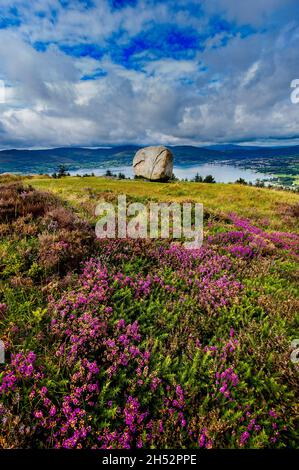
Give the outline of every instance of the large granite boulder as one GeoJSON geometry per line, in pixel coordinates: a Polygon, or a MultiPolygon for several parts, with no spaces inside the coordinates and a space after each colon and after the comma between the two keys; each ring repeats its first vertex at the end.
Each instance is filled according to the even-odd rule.
{"type": "Polygon", "coordinates": [[[173,156],[170,150],[163,146],[151,146],[139,150],[136,154],[133,161],[133,166],[134,172],[136,176],[140,176],[149,180],[156,181],[163,181],[167,180],[171,178],[173,174],[173,156]]]}

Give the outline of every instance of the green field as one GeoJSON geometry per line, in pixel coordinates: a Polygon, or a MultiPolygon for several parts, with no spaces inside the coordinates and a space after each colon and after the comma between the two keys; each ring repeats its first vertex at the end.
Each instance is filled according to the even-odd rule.
{"type": "Polygon", "coordinates": [[[105,198],[109,192],[115,195],[122,194],[145,201],[149,200],[160,201],[192,201],[202,203],[207,210],[219,213],[236,212],[241,215],[257,221],[267,218],[272,229],[288,228],[290,223],[293,228],[297,222],[288,216],[288,208],[299,203],[299,195],[291,192],[231,184],[212,184],[185,182],[159,183],[140,181],[107,179],[102,177],[69,177],[58,179],[46,177],[34,177],[24,181],[38,189],[50,191],[73,204],[76,208],[91,212],[97,199],[105,198]]]}

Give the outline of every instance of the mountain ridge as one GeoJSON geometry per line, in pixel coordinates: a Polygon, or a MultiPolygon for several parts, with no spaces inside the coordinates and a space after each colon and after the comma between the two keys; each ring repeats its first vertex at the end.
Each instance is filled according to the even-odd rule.
{"type": "MultiPolygon", "coordinates": [[[[57,168],[59,164],[64,164],[69,171],[76,171],[83,168],[91,171],[96,168],[110,168],[131,165],[135,153],[142,145],[132,145],[128,144],[102,148],[68,147],[60,147],[45,149],[9,149],[0,151],[0,173],[41,174],[53,173],[57,168]]],[[[186,145],[168,146],[174,154],[175,164],[179,166],[186,167],[198,164],[211,163],[224,163],[270,173],[279,174],[298,175],[299,159],[299,146],[285,147],[262,147],[256,148],[224,144],[225,146],[217,146],[217,149],[209,147],[199,147],[186,145]]]]}

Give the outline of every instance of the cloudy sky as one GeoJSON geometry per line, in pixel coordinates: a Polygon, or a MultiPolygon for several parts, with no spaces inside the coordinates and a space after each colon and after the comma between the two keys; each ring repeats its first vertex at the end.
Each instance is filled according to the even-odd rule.
{"type": "Polygon", "coordinates": [[[147,144],[156,143],[205,145],[211,143],[237,142],[255,144],[273,144],[299,143],[299,105],[290,103],[291,81],[299,77],[299,0],[63,0],[0,0],[0,78],[5,84],[5,98],[0,101],[0,148],[48,147],[73,145],[94,146],[128,143],[147,144]]]}

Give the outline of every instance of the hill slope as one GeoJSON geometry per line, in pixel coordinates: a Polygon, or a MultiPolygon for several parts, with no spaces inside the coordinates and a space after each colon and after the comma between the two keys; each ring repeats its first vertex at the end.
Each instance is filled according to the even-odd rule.
{"type": "Polygon", "coordinates": [[[190,200],[202,203],[207,210],[221,213],[236,212],[242,216],[249,217],[258,222],[262,221],[267,222],[272,229],[293,228],[297,224],[296,219],[289,214],[293,212],[291,207],[296,207],[299,201],[299,195],[295,193],[233,184],[214,184],[183,182],[158,183],[134,180],[120,180],[101,177],[69,177],[58,179],[36,176],[36,177],[24,180],[36,188],[53,192],[74,205],[83,212],[84,216],[91,215],[96,200],[106,196],[108,192],[112,195],[125,194],[129,197],[145,201],[149,200],[168,201],[183,201],[190,200]]]}
{"type": "Polygon", "coordinates": [[[297,315],[299,305],[298,276],[299,235],[295,233],[298,220],[298,194],[232,185],[176,184],[161,184],[93,178],[34,178],[21,180],[0,178],[0,336],[5,345],[6,364],[0,366],[0,448],[188,448],[298,448],[297,411],[298,370],[291,360],[292,340],[299,337],[297,315]],[[115,204],[118,195],[126,193],[129,201],[149,203],[151,199],[204,201],[205,209],[204,244],[200,250],[187,250],[169,240],[96,239],[94,208],[100,199],[115,204]]]}

